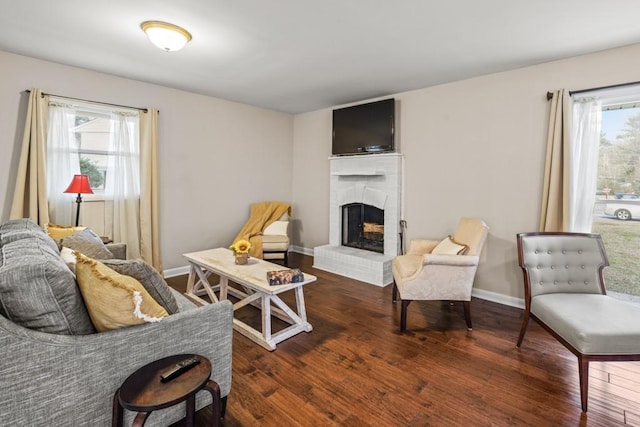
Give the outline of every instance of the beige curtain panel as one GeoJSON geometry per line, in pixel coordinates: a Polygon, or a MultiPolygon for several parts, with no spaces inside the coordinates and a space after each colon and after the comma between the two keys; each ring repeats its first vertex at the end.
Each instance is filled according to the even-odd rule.
{"type": "Polygon", "coordinates": [[[46,185],[46,147],[48,104],[48,97],[42,95],[42,91],[36,88],[32,88],[29,95],[21,153],[18,168],[10,218],[14,219],[28,217],[44,227],[49,221],[49,216],[46,185]]]}
{"type": "Polygon", "coordinates": [[[160,245],[158,207],[159,209],[158,194],[158,121],[159,111],[153,107],[146,112],[140,111],[140,180],[140,252],[142,259],[154,266],[158,272],[162,272],[160,245]]]}
{"type": "Polygon", "coordinates": [[[568,231],[569,223],[569,147],[571,111],[570,106],[570,94],[564,89],[553,91],[553,96],[550,103],[550,109],[543,188],[539,231],[568,231]]]}

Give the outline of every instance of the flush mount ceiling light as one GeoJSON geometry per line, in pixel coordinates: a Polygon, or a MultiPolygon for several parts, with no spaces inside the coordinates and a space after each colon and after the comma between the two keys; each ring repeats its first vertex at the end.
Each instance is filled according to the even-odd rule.
{"type": "Polygon", "coordinates": [[[182,49],[192,38],[191,34],[186,30],[178,26],[169,23],[158,21],[146,21],[141,24],[141,28],[146,34],[152,43],[161,49],[168,51],[176,51],[182,49]]]}

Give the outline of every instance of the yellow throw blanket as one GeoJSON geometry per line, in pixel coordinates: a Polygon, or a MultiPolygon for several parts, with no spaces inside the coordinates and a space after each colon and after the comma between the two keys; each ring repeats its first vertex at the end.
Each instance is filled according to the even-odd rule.
{"type": "Polygon", "coordinates": [[[265,228],[278,219],[286,212],[291,216],[292,214],[292,208],[289,204],[282,202],[259,202],[251,205],[250,214],[250,218],[244,225],[233,241],[233,243],[243,239],[247,240],[251,243],[251,247],[249,254],[254,257],[259,258],[263,258],[263,247],[262,234],[265,228]]]}

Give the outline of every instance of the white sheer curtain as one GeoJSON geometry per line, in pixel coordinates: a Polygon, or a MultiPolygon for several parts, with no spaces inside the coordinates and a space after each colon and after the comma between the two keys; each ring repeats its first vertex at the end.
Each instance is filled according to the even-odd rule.
{"type": "Polygon", "coordinates": [[[596,196],[598,159],[601,129],[602,107],[601,101],[593,97],[574,97],[570,142],[569,216],[569,231],[576,232],[591,232],[593,209],[596,196]]]}
{"type": "Polygon", "coordinates": [[[57,224],[73,224],[73,208],[76,195],[64,193],[74,175],[80,173],[80,164],[78,150],[78,143],[75,137],[75,108],[53,102],[49,102],[49,119],[47,143],[47,162],[49,166],[46,171],[47,181],[47,191],[50,221],[57,224]]]}
{"type": "Polygon", "coordinates": [[[105,187],[105,195],[108,200],[112,200],[113,206],[113,241],[127,243],[128,258],[140,258],[140,163],[138,115],[124,112],[112,112],[111,117],[111,128],[109,146],[109,152],[106,182],[105,187]]]}

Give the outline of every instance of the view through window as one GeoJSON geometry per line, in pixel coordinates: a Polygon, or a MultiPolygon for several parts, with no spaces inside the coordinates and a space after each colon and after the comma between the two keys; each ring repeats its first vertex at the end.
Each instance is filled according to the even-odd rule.
{"type": "Polygon", "coordinates": [[[63,193],[72,175],[79,173],[88,175],[93,192],[82,196],[81,220],[83,225],[87,226],[100,235],[108,238],[115,237],[116,230],[137,229],[129,222],[137,221],[140,190],[139,117],[138,111],[131,111],[99,105],[71,105],[52,100],[49,105],[48,161],[47,179],[50,214],[52,221],[61,224],[70,224],[76,205],[74,195],[63,193]]]}
{"type": "Polygon", "coordinates": [[[608,291],[624,298],[640,301],[640,103],[634,105],[602,107],[602,130],[600,142],[596,204],[594,210],[592,232],[600,234],[603,239],[611,267],[605,270],[605,277],[608,291]]]}

